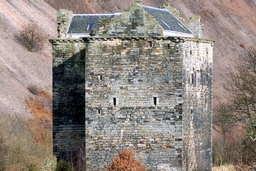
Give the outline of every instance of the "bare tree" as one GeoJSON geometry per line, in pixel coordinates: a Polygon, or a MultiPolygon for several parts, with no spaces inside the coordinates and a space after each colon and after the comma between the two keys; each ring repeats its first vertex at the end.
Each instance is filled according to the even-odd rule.
{"type": "Polygon", "coordinates": [[[16,37],[19,43],[26,47],[30,52],[34,52],[39,51],[41,50],[46,39],[46,37],[40,28],[33,24],[28,24],[27,26],[26,24],[16,37]]]}
{"type": "Polygon", "coordinates": [[[234,72],[230,72],[227,78],[227,83],[224,88],[228,91],[228,95],[230,102],[228,106],[226,105],[225,115],[228,115],[228,117],[233,123],[240,124],[246,128],[246,132],[249,137],[254,141],[256,140],[256,48],[251,47],[243,57],[241,57],[237,67],[234,72]]]}
{"type": "MultiPolygon", "coordinates": [[[[235,151],[241,156],[241,162],[248,164],[256,162],[256,47],[251,47],[244,56],[241,56],[234,71],[230,71],[230,72],[227,76],[227,81],[224,87],[227,92],[228,102],[220,105],[215,108],[215,123],[222,127],[224,132],[223,134],[225,142],[229,142],[231,140],[227,140],[225,136],[225,131],[229,131],[233,126],[238,125],[243,127],[246,134],[244,138],[240,137],[241,141],[240,145],[238,144],[231,150],[228,147],[229,151],[235,151]]],[[[229,158],[234,162],[232,156],[226,156],[229,158]]],[[[225,154],[229,154],[227,149],[225,154]]]]}

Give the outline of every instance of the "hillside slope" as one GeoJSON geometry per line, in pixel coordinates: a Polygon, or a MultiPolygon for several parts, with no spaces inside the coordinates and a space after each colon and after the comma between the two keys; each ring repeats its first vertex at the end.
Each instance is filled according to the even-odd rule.
{"type": "MultiPolygon", "coordinates": [[[[216,41],[214,48],[214,80],[213,84],[215,105],[223,99],[223,85],[226,81],[222,77],[234,67],[236,62],[239,60],[239,56],[245,53],[247,48],[254,45],[256,41],[256,0],[216,0],[212,1],[200,0],[156,0],[143,0],[143,4],[158,7],[165,3],[169,3],[174,7],[180,10],[187,21],[194,15],[201,15],[201,21],[204,26],[204,37],[208,39],[212,39],[216,41]]],[[[62,8],[69,9],[76,13],[107,13],[120,12],[133,2],[129,0],[61,0],[44,0],[47,2],[58,10],[62,8]]]]}
{"type": "Polygon", "coordinates": [[[1,32],[0,47],[0,114],[4,113],[13,115],[17,114],[26,116],[30,116],[30,112],[25,103],[26,99],[33,97],[33,94],[28,89],[29,87],[34,86],[47,92],[51,92],[51,45],[46,39],[42,51],[35,53],[30,52],[24,47],[19,44],[15,37],[26,24],[30,23],[35,24],[42,29],[44,33],[48,38],[56,36],[56,27],[55,20],[57,11],[44,1],[38,0],[0,0],[0,32],[1,32]]]}
{"type": "MultiPolygon", "coordinates": [[[[63,8],[72,10],[76,13],[105,13],[120,12],[133,2],[130,0],[49,0],[0,0],[0,30],[2,38],[0,42],[0,112],[4,113],[29,115],[29,110],[24,101],[34,95],[27,89],[31,86],[36,86],[48,92],[51,92],[51,45],[46,41],[43,50],[37,53],[28,51],[16,41],[15,36],[19,33],[23,26],[29,23],[35,24],[42,29],[48,38],[56,37],[56,14],[58,9],[63,8]]],[[[143,4],[158,7],[165,3],[170,3],[182,12],[186,21],[195,14],[201,16],[201,20],[204,25],[204,32],[205,38],[216,40],[214,48],[214,92],[215,104],[221,97],[223,88],[221,88],[224,81],[222,76],[233,67],[235,62],[239,60],[239,55],[245,53],[245,49],[252,45],[256,42],[256,0],[216,0],[212,1],[198,0],[184,0],[180,1],[174,0],[143,0],[143,4]]]]}

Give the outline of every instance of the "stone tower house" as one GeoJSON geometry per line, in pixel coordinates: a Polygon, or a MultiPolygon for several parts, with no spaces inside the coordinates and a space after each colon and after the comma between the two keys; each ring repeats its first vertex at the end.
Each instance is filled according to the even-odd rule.
{"type": "Polygon", "coordinates": [[[162,168],[180,171],[194,170],[207,171],[211,170],[211,127],[212,105],[212,71],[213,41],[202,38],[200,22],[198,17],[193,18],[193,23],[184,24],[175,17],[173,9],[167,4],[160,8],[156,8],[142,5],[140,1],[135,1],[129,8],[121,13],[107,14],[74,14],[70,11],[60,10],[58,14],[58,38],[50,40],[53,48],[53,149],[56,156],[66,156],[76,154],[80,147],[85,146],[86,152],[86,166],[88,171],[95,171],[104,168],[105,163],[110,164],[113,156],[121,149],[133,149],[136,153],[136,157],[140,159],[147,168],[154,171],[162,168]]]}

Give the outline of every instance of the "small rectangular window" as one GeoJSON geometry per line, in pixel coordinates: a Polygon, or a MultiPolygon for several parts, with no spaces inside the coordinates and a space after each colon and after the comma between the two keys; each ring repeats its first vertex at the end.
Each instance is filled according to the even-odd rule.
{"type": "Polygon", "coordinates": [[[199,85],[201,81],[201,73],[198,69],[196,73],[196,84],[199,85]]]}
{"type": "Polygon", "coordinates": [[[183,111],[182,106],[182,104],[179,104],[179,108],[178,106],[179,110],[179,114],[182,114],[182,109],[183,111]]]}
{"type": "Polygon", "coordinates": [[[153,45],[152,41],[148,41],[148,47],[153,47],[153,45]]]}
{"type": "Polygon", "coordinates": [[[153,97],[154,105],[157,105],[157,97],[153,97]]]}
{"type": "Polygon", "coordinates": [[[99,75],[98,78],[99,81],[102,81],[102,75],[99,75]]]}
{"type": "Polygon", "coordinates": [[[113,105],[116,106],[116,98],[113,98],[113,105]]]}
{"type": "Polygon", "coordinates": [[[167,44],[167,48],[170,49],[170,44],[167,44]]]}
{"type": "Polygon", "coordinates": [[[93,23],[89,23],[87,26],[86,30],[89,31],[93,30],[94,26],[94,24],[93,23]]]}
{"type": "Polygon", "coordinates": [[[191,74],[191,84],[194,84],[194,74],[191,74]]]}
{"type": "Polygon", "coordinates": [[[101,114],[102,112],[102,110],[100,109],[98,109],[98,114],[101,114]]]}

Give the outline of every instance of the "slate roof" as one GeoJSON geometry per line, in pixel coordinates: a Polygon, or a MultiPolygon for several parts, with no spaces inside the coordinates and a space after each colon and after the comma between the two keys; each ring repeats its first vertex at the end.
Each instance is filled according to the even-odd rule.
{"type": "Polygon", "coordinates": [[[163,9],[146,6],[142,5],[142,7],[147,13],[151,15],[157,20],[164,30],[168,30],[182,33],[193,34],[191,31],[178,20],[166,9],[163,9]]]}
{"type": "Polygon", "coordinates": [[[89,34],[92,29],[98,26],[98,19],[101,18],[106,18],[104,19],[112,18],[118,15],[116,14],[74,14],[71,22],[69,28],[68,32],[69,34],[76,33],[85,33],[89,34]]]}
{"type": "MultiPolygon", "coordinates": [[[[116,13],[114,14],[74,14],[68,30],[68,34],[89,34],[92,29],[97,27],[99,18],[104,18],[106,19],[116,17],[122,14],[123,13],[116,13]]],[[[166,9],[163,9],[141,5],[140,5],[146,12],[154,17],[159,23],[162,26],[163,30],[173,32],[184,34],[188,34],[193,35],[193,33],[176,18],[166,9]]]]}

